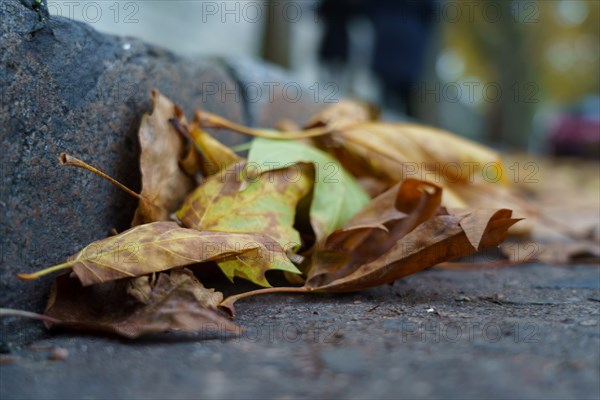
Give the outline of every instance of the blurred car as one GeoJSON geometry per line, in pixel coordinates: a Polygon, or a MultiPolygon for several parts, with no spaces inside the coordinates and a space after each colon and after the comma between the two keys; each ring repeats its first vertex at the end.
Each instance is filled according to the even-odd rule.
{"type": "Polygon", "coordinates": [[[587,96],[570,107],[563,113],[559,114],[552,124],[548,136],[548,143],[550,153],[557,156],[576,156],[600,159],[600,96],[594,95],[592,96],[587,96]]]}

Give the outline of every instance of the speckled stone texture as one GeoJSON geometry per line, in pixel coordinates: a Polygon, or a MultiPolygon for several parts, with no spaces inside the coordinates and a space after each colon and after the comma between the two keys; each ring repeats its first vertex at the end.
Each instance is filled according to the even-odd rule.
{"type": "MultiPolygon", "coordinates": [[[[246,72],[235,65],[229,67],[226,60],[181,58],[165,50],[148,45],[136,39],[115,37],[98,33],[85,24],[58,17],[49,18],[16,0],[3,0],[0,4],[0,79],[1,90],[0,135],[2,160],[0,172],[1,196],[0,200],[1,226],[0,305],[40,311],[46,299],[51,277],[22,284],[14,275],[19,271],[29,272],[61,262],[91,241],[105,237],[112,228],[123,229],[129,225],[136,201],[101,179],[81,170],[58,166],[58,153],[65,151],[96,166],[134,190],[140,187],[137,131],[142,113],[150,111],[150,90],[156,88],[179,104],[191,119],[194,110],[202,108],[238,122],[250,124],[268,121],[263,115],[272,115],[271,123],[285,116],[303,122],[315,109],[314,101],[301,108],[294,103],[281,105],[261,98],[249,104],[241,92],[249,81],[239,82],[235,72],[259,84],[264,80],[287,79],[283,73],[271,73],[272,67],[255,62],[243,63],[246,72]]],[[[246,137],[221,131],[219,138],[230,145],[245,141],[246,137]]]]}

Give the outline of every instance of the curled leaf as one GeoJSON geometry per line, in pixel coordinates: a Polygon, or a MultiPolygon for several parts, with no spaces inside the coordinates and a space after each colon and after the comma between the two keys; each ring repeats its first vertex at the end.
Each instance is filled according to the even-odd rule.
{"type": "Polygon", "coordinates": [[[233,164],[243,162],[242,158],[236,155],[233,151],[195,124],[190,130],[189,134],[195,146],[193,150],[202,154],[204,159],[204,164],[201,169],[206,177],[207,176],[213,175],[233,164]]]}
{"type": "Polygon", "coordinates": [[[142,118],[138,134],[141,148],[140,163],[140,168],[142,176],[142,186],[140,202],[133,219],[132,226],[150,222],[170,220],[170,215],[178,209],[186,196],[195,186],[195,181],[180,168],[179,161],[184,158],[186,144],[184,139],[168,120],[174,119],[185,125],[185,118],[181,110],[171,101],[156,90],[152,90],[153,110],[151,115],[145,114],[142,118]]]}
{"type": "MultiPolygon", "coordinates": [[[[452,215],[442,213],[422,223],[403,237],[399,237],[392,247],[385,252],[374,254],[371,261],[353,267],[344,269],[346,273],[341,277],[335,269],[329,272],[321,272],[319,279],[310,277],[306,285],[316,291],[335,292],[356,291],[388,283],[450,259],[466,256],[488,247],[497,245],[505,239],[509,227],[519,220],[511,218],[511,210],[497,210],[493,212],[476,210],[465,215],[452,215]],[[475,247],[473,238],[477,238],[478,247],[475,247]]],[[[355,251],[370,252],[366,246],[360,246],[355,251]]]]}
{"type": "MultiPolygon", "coordinates": [[[[497,186],[506,182],[506,172],[503,168],[500,156],[496,151],[467,139],[440,129],[411,123],[392,123],[369,121],[367,109],[356,103],[345,101],[333,105],[314,116],[305,126],[308,130],[315,127],[330,128],[332,134],[316,138],[320,146],[332,152],[349,171],[359,178],[375,179],[388,186],[407,179],[425,180],[444,188],[443,205],[451,207],[463,207],[476,208],[480,206],[453,190],[455,185],[487,184],[486,187],[497,186]]],[[[512,203],[505,203],[501,207],[512,206],[512,203]]]]}
{"type": "Polygon", "coordinates": [[[219,305],[233,315],[235,302],[239,299],[259,294],[282,292],[306,293],[311,292],[346,292],[362,290],[388,283],[453,258],[465,256],[488,247],[499,245],[506,237],[508,228],[519,220],[512,218],[511,210],[460,210],[450,213],[441,206],[442,189],[430,183],[416,180],[406,180],[377,197],[341,229],[334,232],[317,248],[312,258],[306,282],[303,287],[284,287],[258,290],[229,297],[219,305]]]}
{"type": "Polygon", "coordinates": [[[127,338],[136,338],[143,335],[162,333],[170,331],[192,333],[204,335],[228,335],[241,333],[241,329],[217,312],[215,304],[223,296],[211,289],[206,289],[188,270],[177,270],[170,273],[160,273],[153,288],[149,286],[143,303],[128,295],[127,286],[128,282],[122,281],[106,283],[85,288],[75,279],[70,278],[67,274],[59,276],[54,283],[45,314],[52,322],[46,322],[47,328],[62,327],[78,330],[113,333],[127,338]]]}
{"type": "Polygon", "coordinates": [[[412,180],[408,180],[393,187],[373,200],[343,228],[329,236],[323,245],[318,247],[313,258],[306,285],[311,288],[322,286],[338,278],[343,277],[351,273],[362,265],[369,263],[392,249],[401,238],[421,224],[434,216],[440,207],[442,192],[440,188],[427,182],[412,180]]]}

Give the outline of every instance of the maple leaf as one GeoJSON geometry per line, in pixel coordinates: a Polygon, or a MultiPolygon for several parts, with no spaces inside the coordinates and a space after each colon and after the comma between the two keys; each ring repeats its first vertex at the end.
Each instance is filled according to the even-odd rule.
{"type": "Polygon", "coordinates": [[[232,296],[224,300],[221,306],[233,315],[235,301],[255,294],[279,292],[345,292],[362,290],[387,283],[453,258],[466,256],[484,248],[497,245],[505,239],[509,227],[519,220],[511,217],[511,210],[461,210],[453,215],[440,206],[442,189],[428,182],[408,180],[395,186],[375,199],[341,229],[331,234],[322,245],[317,246],[305,285],[301,287],[263,289],[232,296]]]}
{"type": "Polygon", "coordinates": [[[140,225],[116,235],[91,243],[64,263],[32,274],[18,274],[19,278],[26,280],[35,279],[46,274],[71,267],[84,286],[96,284],[118,279],[135,277],[197,263],[215,260],[228,261],[238,256],[252,261],[251,271],[247,275],[262,283],[266,282],[265,271],[275,269],[296,273],[300,273],[288,259],[283,249],[269,237],[258,234],[239,234],[227,232],[203,232],[192,229],[181,228],[174,222],[165,221],[140,225]]]}
{"type": "MultiPolygon", "coordinates": [[[[307,281],[307,287],[315,291],[342,292],[362,290],[388,283],[450,259],[467,256],[485,248],[497,245],[505,239],[509,227],[519,220],[511,218],[511,210],[475,210],[463,215],[440,214],[424,222],[403,237],[398,239],[385,253],[372,253],[373,257],[371,261],[345,269],[346,274],[340,277],[336,270],[330,272],[322,272],[318,279],[312,275],[307,281]],[[472,238],[477,238],[476,243],[472,238]]],[[[369,251],[368,247],[362,246],[357,251],[369,251]]]]}
{"type": "Polygon", "coordinates": [[[285,248],[296,249],[300,246],[300,238],[298,232],[293,228],[296,206],[300,200],[308,194],[312,187],[312,180],[309,175],[310,170],[301,165],[294,165],[293,168],[274,170],[268,174],[254,177],[247,180],[243,179],[249,174],[244,168],[246,164],[233,164],[220,173],[210,177],[187,197],[182,207],[177,213],[178,218],[184,226],[202,231],[242,233],[260,233],[271,238],[285,248]],[[243,184],[247,185],[244,190],[240,190],[243,184]]]}
{"type": "Polygon", "coordinates": [[[76,279],[69,278],[69,274],[60,275],[54,283],[45,313],[51,320],[46,322],[47,328],[64,327],[79,330],[113,333],[128,338],[136,338],[143,335],[161,333],[170,331],[203,334],[239,334],[242,330],[219,313],[215,305],[222,298],[222,294],[211,289],[206,289],[189,270],[173,270],[170,274],[164,273],[159,274],[154,285],[148,284],[148,277],[137,278],[146,281],[146,286],[125,281],[111,282],[84,288],[76,279]],[[138,290],[137,295],[131,297],[132,285],[138,290]],[[143,291],[143,301],[139,301],[143,291]]]}
{"type": "MultiPolygon", "coordinates": [[[[301,245],[301,238],[293,225],[298,202],[308,194],[312,186],[311,171],[305,166],[295,164],[295,177],[290,180],[288,174],[291,168],[273,171],[269,174],[255,177],[248,183],[243,178],[244,164],[232,164],[223,171],[210,177],[192,193],[186,199],[181,209],[177,212],[177,216],[184,226],[206,232],[241,233],[264,235],[283,249],[281,253],[287,261],[285,254],[297,252],[301,245]],[[243,183],[247,183],[245,190],[240,191],[243,183]]],[[[261,257],[252,256],[249,251],[224,261],[218,261],[218,265],[231,281],[236,275],[263,286],[270,286],[261,271],[265,269],[276,269],[296,274],[300,272],[295,268],[290,268],[288,263],[256,266],[256,260],[263,261],[261,257]]]]}

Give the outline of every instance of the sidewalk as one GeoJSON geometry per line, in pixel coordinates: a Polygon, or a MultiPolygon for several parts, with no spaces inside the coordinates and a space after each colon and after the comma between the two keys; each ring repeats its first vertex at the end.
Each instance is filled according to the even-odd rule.
{"type": "Polygon", "coordinates": [[[398,281],[393,285],[357,294],[300,296],[273,295],[249,299],[238,304],[236,322],[248,329],[241,338],[224,340],[217,338],[207,340],[166,338],[131,342],[103,337],[62,334],[50,335],[40,339],[23,337],[23,343],[13,347],[13,363],[1,365],[1,399],[74,398],[451,398],[503,398],[592,399],[600,397],[600,313],[600,269],[594,265],[556,266],[534,264],[512,267],[453,270],[435,268],[398,281]],[[62,361],[47,360],[51,350],[33,350],[48,344],[68,349],[68,357],[62,361]]]}

